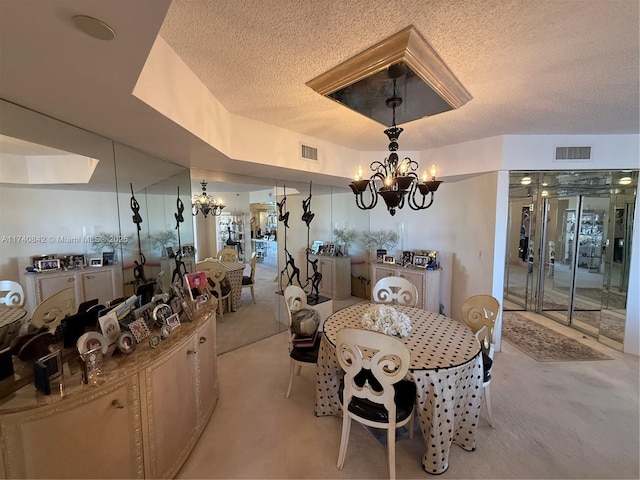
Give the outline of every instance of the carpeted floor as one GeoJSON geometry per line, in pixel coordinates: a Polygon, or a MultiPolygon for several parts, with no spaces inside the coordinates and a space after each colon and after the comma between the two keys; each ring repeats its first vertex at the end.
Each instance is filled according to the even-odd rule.
{"type": "Polygon", "coordinates": [[[592,348],[542,325],[527,319],[516,312],[503,312],[503,339],[539,362],[559,361],[611,360],[610,357],[592,348]]]}

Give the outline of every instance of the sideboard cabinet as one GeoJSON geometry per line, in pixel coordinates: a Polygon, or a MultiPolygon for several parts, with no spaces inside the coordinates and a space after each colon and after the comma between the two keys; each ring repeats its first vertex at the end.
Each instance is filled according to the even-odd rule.
{"type": "Polygon", "coordinates": [[[39,273],[29,273],[25,274],[27,308],[31,313],[46,298],[62,290],[72,287],[75,293],[76,308],[82,302],[97,298],[101,304],[122,296],[123,288],[123,281],[121,265],[100,267],[87,267],[83,269],[63,270],[39,273]]]}
{"type": "Polygon", "coordinates": [[[389,264],[371,264],[371,289],[382,278],[390,276],[402,277],[408,280],[416,286],[418,293],[418,299],[417,308],[435,312],[440,312],[440,280],[441,270],[429,270],[409,267],[405,267],[389,264]]]}
{"type": "MultiPolygon", "coordinates": [[[[309,257],[311,261],[318,261],[318,271],[323,275],[319,286],[319,295],[327,297],[336,300],[345,299],[351,297],[351,261],[350,257],[311,255],[309,257]]],[[[310,275],[313,273],[310,268],[310,275]]]]}
{"type": "Polygon", "coordinates": [[[86,386],[80,382],[78,371],[65,380],[65,395],[55,392],[48,396],[36,394],[31,383],[0,402],[0,439],[2,446],[0,478],[173,478],[186,460],[211,416],[218,398],[215,327],[215,311],[201,318],[181,325],[155,350],[144,340],[130,356],[105,357],[105,369],[98,383],[86,386]]]}

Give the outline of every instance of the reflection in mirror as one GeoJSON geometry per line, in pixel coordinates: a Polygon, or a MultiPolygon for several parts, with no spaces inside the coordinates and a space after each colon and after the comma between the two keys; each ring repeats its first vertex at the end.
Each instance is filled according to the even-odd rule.
{"type": "MultiPolygon", "coordinates": [[[[190,212],[191,189],[189,172],[185,168],[146,154],[125,145],[115,143],[115,158],[117,177],[120,222],[123,240],[118,247],[118,254],[122,260],[125,296],[133,295],[138,287],[153,281],[158,281],[166,291],[173,281],[177,281],[181,278],[173,275],[176,265],[176,255],[182,247],[193,247],[194,243],[193,225],[190,212]],[[184,221],[180,222],[178,231],[176,217],[178,213],[178,193],[183,207],[182,216],[184,221]]],[[[194,272],[194,256],[190,253],[181,259],[188,273],[194,272]]]]}
{"type": "MultiPolygon", "coordinates": [[[[112,141],[3,101],[0,132],[0,167],[2,182],[0,186],[0,239],[0,279],[18,281],[24,288],[26,300],[25,306],[29,316],[41,300],[77,281],[83,282],[85,295],[93,295],[107,301],[122,293],[120,266],[88,267],[91,259],[101,257],[101,232],[119,232],[113,149],[112,141]],[[43,273],[27,273],[26,267],[34,268],[32,257],[42,255],[59,259],[61,268],[43,273]],[[69,165],[94,169],[90,176],[61,174],[61,170],[70,169],[69,165]],[[32,172],[29,166],[37,165],[38,171],[32,172]],[[53,178],[66,183],[50,183],[53,178]],[[49,183],[44,183],[43,172],[49,183]]],[[[85,299],[76,299],[76,305],[85,299]]]]}

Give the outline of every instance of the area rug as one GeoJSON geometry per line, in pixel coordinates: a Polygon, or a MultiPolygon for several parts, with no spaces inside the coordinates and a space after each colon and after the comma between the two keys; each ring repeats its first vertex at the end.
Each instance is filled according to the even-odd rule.
{"type": "Polygon", "coordinates": [[[567,361],[611,360],[612,358],[576,340],[570,338],[524,317],[516,312],[503,312],[503,320],[502,335],[505,340],[518,349],[540,362],[567,361]]]}

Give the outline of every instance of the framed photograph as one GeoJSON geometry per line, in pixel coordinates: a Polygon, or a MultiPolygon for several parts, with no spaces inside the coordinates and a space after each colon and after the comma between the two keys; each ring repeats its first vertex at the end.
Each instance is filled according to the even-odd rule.
{"type": "Polygon", "coordinates": [[[98,319],[98,320],[102,333],[107,340],[109,345],[115,344],[121,332],[118,316],[115,310],[111,310],[110,312],[103,316],[98,319]]]}
{"type": "Polygon", "coordinates": [[[39,269],[39,261],[44,260],[50,260],[54,259],[54,255],[44,255],[46,254],[41,255],[31,256],[31,263],[33,267],[34,268],[39,269]]]}
{"type": "Polygon", "coordinates": [[[171,329],[171,331],[175,330],[180,324],[179,316],[177,314],[173,314],[167,318],[166,323],[171,329]]]}
{"type": "Polygon", "coordinates": [[[427,268],[430,269],[435,269],[439,267],[439,258],[438,251],[428,251],[426,255],[427,257],[427,268]]]}
{"type": "Polygon", "coordinates": [[[384,259],[384,257],[387,253],[387,250],[385,249],[378,249],[376,252],[377,263],[382,263],[384,259]]]}
{"type": "Polygon", "coordinates": [[[334,256],[336,253],[336,248],[335,244],[331,243],[326,245],[325,254],[329,256],[334,256]]]}
{"type": "Polygon", "coordinates": [[[133,311],[133,316],[135,320],[141,319],[149,326],[154,323],[153,312],[155,307],[155,303],[150,302],[138,308],[133,311]]]}
{"type": "Polygon", "coordinates": [[[183,312],[184,312],[186,317],[188,321],[192,321],[194,317],[195,312],[194,308],[193,303],[190,299],[185,299],[181,304],[183,312]]]}
{"type": "Polygon", "coordinates": [[[175,253],[173,249],[174,248],[170,246],[166,246],[168,247],[165,247],[166,253],[169,258],[173,258],[175,257],[175,253]]]}
{"type": "Polygon", "coordinates": [[[115,252],[104,252],[102,253],[102,257],[103,265],[105,266],[114,264],[115,252]]]}
{"type": "Polygon", "coordinates": [[[188,256],[194,256],[195,254],[195,249],[194,245],[185,245],[183,246],[182,247],[182,251],[183,255],[188,256]]]}
{"type": "Polygon", "coordinates": [[[182,311],[181,300],[178,296],[173,296],[171,299],[169,304],[171,308],[173,314],[177,314],[179,315],[182,311]]]}
{"type": "Polygon", "coordinates": [[[103,258],[101,257],[97,257],[93,258],[90,258],[89,265],[91,267],[102,267],[103,265],[103,258]]]}
{"type": "Polygon", "coordinates": [[[323,241],[314,241],[312,247],[312,253],[317,254],[318,254],[319,251],[321,246],[323,245],[323,241]]]}
{"type": "Polygon", "coordinates": [[[407,265],[411,265],[413,264],[414,252],[412,251],[403,251],[402,254],[402,264],[406,266],[407,265]]]}
{"type": "Polygon", "coordinates": [[[325,255],[326,253],[327,246],[323,245],[319,245],[318,247],[317,254],[320,255],[325,255]]]}
{"type": "Polygon", "coordinates": [[[165,322],[173,313],[170,306],[163,303],[159,303],[153,310],[152,316],[153,314],[154,323],[157,327],[161,327],[165,322]]]}
{"type": "Polygon", "coordinates": [[[45,271],[50,271],[59,270],[61,267],[61,263],[59,259],[50,259],[46,260],[38,260],[37,265],[38,270],[42,272],[45,271]]]}
{"type": "Polygon", "coordinates": [[[414,258],[414,266],[418,267],[419,268],[426,268],[427,266],[428,258],[427,256],[419,255],[415,255],[414,258]]]}
{"type": "Polygon", "coordinates": [[[46,355],[42,357],[37,360],[45,370],[46,375],[49,380],[57,378],[63,374],[62,367],[62,359],[61,352],[62,351],[58,350],[54,352],[46,355]]]}
{"type": "Polygon", "coordinates": [[[135,350],[137,343],[132,333],[124,331],[120,334],[116,342],[116,348],[122,353],[126,355],[130,354],[135,350]]]}
{"type": "Polygon", "coordinates": [[[392,255],[384,255],[383,258],[383,263],[388,264],[395,264],[395,257],[392,255]]]}
{"type": "Polygon", "coordinates": [[[128,326],[135,339],[138,344],[144,339],[148,337],[151,333],[146,323],[143,319],[138,319],[128,324],[128,326]]]}
{"type": "Polygon", "coordinates": [[[159,335],[155,334],[153,335],[152,335],[149,341],[150,346],[155,349],[156,348],[160,345],[161,339],[161,338],[159,335]]]}
{"type": "Polygon", "coordinates": [[[186,275],[188,285],[190,294],[192,300],[194,300],[204,292],[208,284],[205,272],[198,272],[194,273],[190,273],[186,275]]]}

